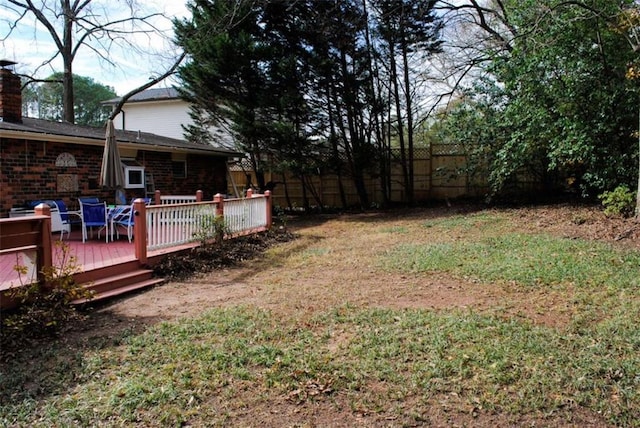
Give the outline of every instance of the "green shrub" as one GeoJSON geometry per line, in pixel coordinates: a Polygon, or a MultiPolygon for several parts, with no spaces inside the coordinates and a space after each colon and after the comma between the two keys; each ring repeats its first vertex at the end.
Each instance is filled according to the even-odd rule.
{"type": "Polygon", "coordinates": [[[224,237],[230,234],[230,230],[224,217],[222,216],[207,214],[201,214],[197,220],[199,226],[198,230],[194,233],[194,237],[200,241],[204,245],[211,243],[219,244],[223,242],[224,237]]]}
{"type": "Polygon", "coordinates": [[[608,216],[618,216],[629,217],[634,215],[636,198],[634,193],[625,185],[620,185],[612,191],[606,191],[599,196],[600,201],[601,200],[604,207],[604,213],[608,216]]]}

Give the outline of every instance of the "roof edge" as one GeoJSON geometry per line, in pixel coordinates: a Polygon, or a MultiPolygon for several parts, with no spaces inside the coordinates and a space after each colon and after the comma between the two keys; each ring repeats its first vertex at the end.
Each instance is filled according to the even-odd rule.
{"type": "MultiPolygon", "coordinates": [[[[92,146],[104,146],[105,140],[100,138],[80,137],[42,133],[19,130],[10,130],[0,129],[0,138],[10,138],[22,140],[63,143],[92,146]]],[[[236,152],[226,149],[218,149],[212,146],[211,147],[203,146],[203,150],[193,147],[172,147],[164,145],[142,144],[116,138],[118,147],[159,152],[166,152],[196,154],[207,154],[230,158],[233,157],[244,157],[244,153],[236,152]]]]}

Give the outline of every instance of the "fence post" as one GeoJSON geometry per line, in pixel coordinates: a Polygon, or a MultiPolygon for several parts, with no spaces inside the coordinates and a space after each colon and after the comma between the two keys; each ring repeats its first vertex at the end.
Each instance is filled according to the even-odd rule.
{"type": "MultiPolygon", "coordinates": [[[[146,212],[146,205],[144,199],[136,198],[133,205],[134,215],[134,240],[135,256],[139,263],[143,265],[147,263],[147,235],[146,212]]],[[[160,194],[158,190],[155,197],[159,200],[160,194]]]]}
{"type": "MultiPolygon", "coordinates": [[[[215,216],[214,220],[216,220],[215,224],[217,225],[221,225],[225,224],[224,213],[224,196],[219,193],[214,195],[213,201],[214,201],[216,207],[215,212],[215,216]]],[[[222,242],[225,237],[225,229],[216,227],[215,226],[215,241],[218,243],[222,242]]]]}
{"type": "Polygon", "coordinates": [[[216,195],[215,193],[213,200],[216,205],[216,217],[220,216],[224,217],[224,199],[222,195],[223,194],[218,193],[216,195]]]}
{"type": "Polygon", "coordinates": [[[266,199],[266,228],[270,230],[272,223],[272,209],[271,204],[272,202],[271,191],[268,190],[264,192],[264,195],[266,199]]]}
{"type": "Polygon", "coordinates": [[[41,203],[34,208],[35,215],[48,216],[41,224],[40,230],[41,238],[41,242],[37,250],[37,271],[38,279],[41,284],[44,284],[45,278],[44,272],[49,270],[52,266],[52,252],[51,229],[51,210],[50,206],[44,203],[41,203]]]}
{"type": "Polygon", "coordinates": [[[198,190],[196,193],[196,202],[202,202],[203,198],[203,192],[202,190],[198,190]]]}
{"type": "Polygon", "coordinates": [[[154,204],[157,205],[161,205],[161,194],[160,190],[156,190],[154,193],[154,204]]]}

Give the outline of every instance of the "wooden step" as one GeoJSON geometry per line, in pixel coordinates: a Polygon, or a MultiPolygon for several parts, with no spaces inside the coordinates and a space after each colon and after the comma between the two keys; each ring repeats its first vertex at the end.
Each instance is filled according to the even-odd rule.
{"type": "Polygon", "coordinates": [[[83,284],[88,289],[93,291],[97,294],[111,290],[111,289],[123,287],[128,285],[146,280],[152,278],[153,271],[145,269],[137,269],[132,271],[116,274],[100,278],[83,284]]]}
{"type": "Polygon", "coordinates": [[[80,284],[85,288],[93,293],[93,297],[89,299],[79,299],[73,302],[75,304],[85,303],[88,301],[97,301],[161,283],[165,281],[163,278],[154,278],[152,270],[139,267],[138,263],[126,263],[118,265],[87,272],[80,276],[76,276],[76,282],[80,284]],[[80,277],[83,281],[77,281],[80,277]]]}
{"type": "Polygon", "coordinates": [[[74,274],[74,279],[76,283],[81,284],[92,282],[115,275],[126,272],[134,271],[142,267],[137,260],[131,260],[123,263],[119,263],[94,269],[78,272],[74,274]]]}
{"type": "Polygon", "coordinates": [[[162,278],[152,278],[147,280],[116,288],[94,294],[91,299],[79,299],[72,302],[74,304],[79,304],[98,301],[121,295],[127,293],[164,283],[166,280],[162,278]]]}

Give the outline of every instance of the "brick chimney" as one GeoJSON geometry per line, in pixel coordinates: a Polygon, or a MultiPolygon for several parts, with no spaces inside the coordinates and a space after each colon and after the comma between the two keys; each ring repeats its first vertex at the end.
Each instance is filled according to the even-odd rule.
{"type": "Polygon", "coordinates": [[[22,106],[21,83],[20,77],[16,75],[9,69],[4,67],[15,64],[14,62],[7,60],[0,60],[0,121],[22,123],[22,106]]]}

